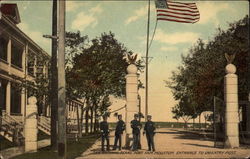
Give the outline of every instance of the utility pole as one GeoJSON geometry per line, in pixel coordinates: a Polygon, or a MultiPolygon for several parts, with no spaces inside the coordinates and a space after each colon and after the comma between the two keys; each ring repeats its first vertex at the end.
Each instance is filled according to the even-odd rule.
{"type": "MultiPolygon", "coordinates": [[[[58,89],[57,66],[57,38],[52,38],[52,44],[51,49],[52,47],[51,68],[51,109],[51,143],[52,149],[56,150],[57,148],[57,131],[58,109],[58,89]]],[[[57,37],[57,0],[53,0],[52,17],[52,37],[57,37]]]]}
{"type": "Polygon", "coordinates": [[[65,85],[65,0],[59,0],[59,24],[58,29],[59,33],[58,50],[58,157],[61,159],[66,159],[66,103],[65,99],[66,95],[65,90],[66,90],[65,85]]]}
{"type": "Polygon", "coordinates": [[[149,32],[150,16],[150,0],[148,0],[148,15],[147,30],[147,39],[146,54],[146,73],[145,71],[146,75],[146,77],[145,81],[146,79],[145,90],[145,121],[147,120],[148,110],[148,66],[149,60],[148,56],[149,48],[149,32]]]}

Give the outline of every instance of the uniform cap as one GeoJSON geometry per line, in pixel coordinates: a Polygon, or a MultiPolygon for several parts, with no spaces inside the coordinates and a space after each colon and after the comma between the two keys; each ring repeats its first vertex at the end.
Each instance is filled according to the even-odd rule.
{"type": "Polygon", "coordinates": [[[152,116],[151,115],[147,115],[147,118],[152,118],[152,116]]]}
{"type": "Polygon", "coordinates": [[[134,117],[139,117],[139,115],[138,114],[134,114],[134,117]]]}

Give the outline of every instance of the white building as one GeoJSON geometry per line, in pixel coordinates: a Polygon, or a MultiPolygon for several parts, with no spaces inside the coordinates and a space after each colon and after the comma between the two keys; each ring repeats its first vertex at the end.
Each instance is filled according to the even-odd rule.
{"type": "Polygon", "coordinates": [[[35,78],[41,74],[45,75],[45,77],[48,77],[48,65],[50,57],[44,50],[29,37],[21,30],[16,25],[21,22],[19,14],[17,4],[1,4],[0,21],[0,111],[9,115],[22,122],[24,121],[25,112],[25,108],[27,104],[27,100],[29,92],[27,87],[21,87],[24,83],[31,82],[35,82],[35,78]]]}

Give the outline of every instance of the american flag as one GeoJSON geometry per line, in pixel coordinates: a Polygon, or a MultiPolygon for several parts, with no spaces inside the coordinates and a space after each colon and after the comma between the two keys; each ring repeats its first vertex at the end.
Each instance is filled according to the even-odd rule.
{"type": "Polygon", "coordinates": [[[162,0],[155,0],[157,15],[157,20],[161,20],[178,22],[183,23],[194,23],[200,20],[200,14],[195,3],[174,2],[173,1],[163,0],[162,0]]]}

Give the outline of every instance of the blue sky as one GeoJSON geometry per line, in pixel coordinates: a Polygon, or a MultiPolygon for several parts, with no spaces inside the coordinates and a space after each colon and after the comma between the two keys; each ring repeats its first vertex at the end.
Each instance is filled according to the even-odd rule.
{"type": "MultiPolygon", "coordinates": [[[[165,87],[164,81],[170,78],[171,72],[175,70],[177,66],[181,64],[181,54],[187,54],[189,48],[195,44],[198,38],[202,38],[205,42],[213,38],[218,27],[225,29],[228,27],[228,23],[242,19],[245,15],[249,13],[248,1],[197,1],[196,3],[200,13],[200,21],[194,24],[184,24],[172,22],[159,21],[153,42],[149,54],[154,59],[150,62],[149,69],[149,113],[153,115],[153,119],[160,121],[168,121],[172,120],[171,108],[177,103],[173,98],[170,90],[165,87]]],[[[128,49],[133,51],[141,56],[145,56],[146,40],[147,8],[147,1],[79,1],[67,1],[66,6],[66,31],[75,31],[80,30],[83,35],[88,35],[90,39],[98,36],[102,33],[112,31],[117,39],[124,44],[128,49]]],[[[21,18],[21,22],[18,26],[45,50],[50,54],[50,40],[43,38],[42,35],[51,33],[51,10],[52,6],[51,1],[17,1],[21,18]]],[[[151,1],[150,34],[152,36],[156,20],[156,15],[154,1],[151,1]]],[[[111,108],[115,109],[123,106],[124,100],[116,100],[111,108]]],[[[144,101],[144,90],[140,90],[141,97],[144,101]]],[[[144,74],[139,78],[144,82],[144,74]]],[[[13,0],[8,2],[14,3],[13,0]]],[[[142,100],[142,106],[144,103],[142,100]]]]}

